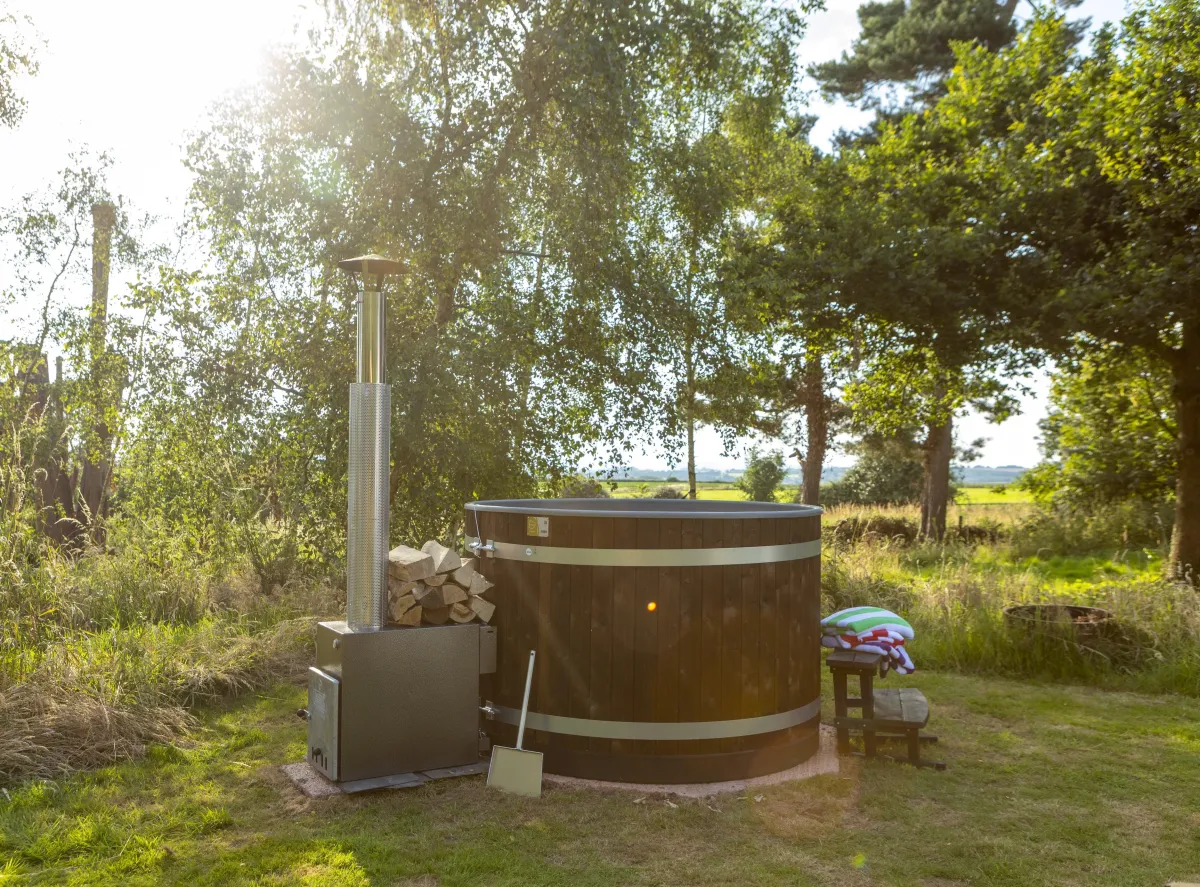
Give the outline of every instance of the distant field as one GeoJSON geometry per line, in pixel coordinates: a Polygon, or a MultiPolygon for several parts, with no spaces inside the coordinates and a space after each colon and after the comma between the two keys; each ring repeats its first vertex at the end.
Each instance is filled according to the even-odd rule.
{"type": "Polygon", "coordinates": [[[959,494],[958,503],[963,505],[1028,504],[1033,501],[1029,493],[1011,486],[1002,487],[984,486],[965,486],[959,488],[959,494]]]}
{"type": "MultiPolygon", "coordinates": [[[[660,488],[669,487],[686,494],[688,488],[686,483],[670,483],[655,481],[644,482],[634,481],[617,482],[617,489],[611,492],[612,496],[618,498],[629,498],[651,496],[660,488]]],[[[698,499],[729,501],[746,499],[743,493],[730,483],[706,482],[697,484],[698,499]]],[[[782,498],[790,499],[790,489],[782,498]]]]}
{"type": "MultiPolygon", "coordinates": [[[[1028,492],[1011,487],[997,488],[993,486],[968,486],[959,488],[958,506],[985,505],[989,506],[1016,505],[1027,505],[1033,502],[1028,492]]],[[[657,490],[665,486],[687,493],[687,483],[670,483],[655,481],[620,481],[611,495],[617,498],[629,498],[651,496],[657,490]]],[[[742,492],[729,483],[708,482],[697,484],[698,499],[710,500],[739,501],[746,498],[742,492]]],[[[788,486],[781,489],[777,501],[791,502],[796,492],[796,487],[788,486]]]]}

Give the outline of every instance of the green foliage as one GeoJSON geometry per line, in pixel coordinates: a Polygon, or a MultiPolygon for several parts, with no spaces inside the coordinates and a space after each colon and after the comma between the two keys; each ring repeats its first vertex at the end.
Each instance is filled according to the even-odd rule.
{"type": "Polygon", "coordinates": [[[610,498],[610,492],[607,486],[597,479],[581,475],[577,475],[564,481],[558,493],[561,498],[610,498]]]}
{"type": "Polygon", "coordinates": [[[1077,51],[1074,31],[1059,18],[1044,12],[1032,19],[1014,45],[997,53],[964,47],[946,96],[928,111],[889,129],[865,158],[899,187],[880,191],[900,233],[909,207],[922,207],[931,223],[914,253],[933,266],[943,243],[962,244],[976,256],[959,270],[976,302],[961,319],[963,332],[1002,321],[1008,348],[1035,347],[1066,354],[1081,345],[1136,349],[1156,356],[1171,369],[1179,443],[1177,512],[1170,570],[1180,576],[1200,560],[1200,370],[1200,305],[1186,280],[1194,251],[1189,228],[1200,198],[1194,183],[1200,118],[1185,100],[1200,79],[1195,46],[1200,14],[1187,0],[1165,0],[1139,7],[1120,27],[1100,33],[1089,56],[1077,51]]]}
{"type": "Polygon", "coordinates": [[[657,499],[662,499],[679,500],[688,498],[688,495],[683,491],[673,487],[664,485],[655,489],[651,497],[657,499]]]}
{"type": "Polygon", "coordinates": [[[683,448],[694,493],[695,431],[700,424],[715,425],[731,445],[734,436],[759,422],[754,370],[746,368],[758,342],[733,322],[732,287],[722,263],[741,216],[752,208],[780,152],[789,147],[780,134],[795,84],[794,51],[803,26],[798,13],[776,5],[726,3],[695,6],[664,57],[664,87],[650,105],[630,235],[630,292],[622,308],[642,329],[638,347],[662,377],[661,443],[671,455],[683,448]]]}
{"type": "Polygon", "coordinates": [[[863,3],[857,11],[861,32],[841,58],[810,66],[809,70],[828,99],[837,97],[879,108],[886,102],[885,85],[905,85],[915,92],[913,104],[927,103],[943,92],[945,75],[955,66],[955,43],[975,42],[990,52],[1010,43],[1018,31],[1013,16],[1018,4],[1013,0],[1001,3],[994,0],[887,0],[863,3]]]}
{"type": "Polygon", "coordinates": [[[775,501],[777,492],[785,476],[782,452],[773,451],[764,455],[756,448],[750,452],[746,467],[735,484],[751,501],[770,502],[775,501]]]}
{"type": "Polygon", "coordinates": [[[923,474],[922,454],[913,432],[909,431],[890,435],[870,434],[846,449],[858,456],[856,462],[838,479],[822,486],[822,503],[830,506],[842,504],[865,505],[897,505],[917,502],[921,497],[923,474]]]}
{"type": "Polygon", "coordinates": [[[1047,460],[1022,476],[1019,484],[1040,499],[1084,510],[1094,510],[1110,504],[1134,499],[1155,507],[1171,500],[1176,486],[1177,430],[1169,395],[1171,384],[1169,367],[1156,357],[1144,352],[1100,347],[1082,357],[1061,363],[1052,383],[1049,414],[1041,423],[1043,452],[1047,460]]]}
{"type": "Polygon", "coordinates": [[[0,126],[15,127],[23,116],[28,103],[19,93],[14,82],[23,75],[37,74],[38,63],[26,32],[32,29],[32,20],[27,16],[20,15],[12,11],[6,0],[0,6],[0,126]]]}

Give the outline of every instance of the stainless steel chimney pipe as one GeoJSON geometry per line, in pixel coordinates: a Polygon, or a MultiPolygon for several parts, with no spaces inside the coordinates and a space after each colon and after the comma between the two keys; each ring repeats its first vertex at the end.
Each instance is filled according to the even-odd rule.
{"type": "Polygon", "coordinates": [[[382,284],[385,276],[403,271],[403,264],[374,254],[341,261],[338,266],[347,272],[363,274],[364,289],[357,302],[358,314],[356,382],[350,384],[348,490],[347,580],[347,623],[351,631],[368,631],[381,628],[386,622],[387,592],[387,559],[389,534],[390,387],[386,382],[386,315],[382,284]]]}

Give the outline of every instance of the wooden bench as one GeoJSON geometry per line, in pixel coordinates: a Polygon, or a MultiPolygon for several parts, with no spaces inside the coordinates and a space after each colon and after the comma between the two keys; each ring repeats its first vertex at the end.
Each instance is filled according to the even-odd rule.
{"type": "Polygon", "coordinates": [[[839,650],[829,654],[826,661],[833,677],[835,701],[835,718],[838,752],[842,754],[860,754],[865,757],[899,761],[921,767],[933,767],[939,770],[945,770],[944,762],[922,760],[920,753],[920,744],[936,742],[938,737],[920,733],[929,720],[929,705],[923,694],[915,688],[879,689],[874,688],[875,677],[886,675],[882,669],[883,657],[878,654],[852,650],[839,650]],[[907,744],[907,757],[896,757],[878,753],[878,742],[902,738],[907,744]],[[851,744],[851,731],[862,735],[863,752],[854,752],[851,744]],[[852,675],[858,676],[858,697],[849,697],[848,678],[852,675]],[[861,717],[851,717],[850,708],[861,709],[861,717]]]}

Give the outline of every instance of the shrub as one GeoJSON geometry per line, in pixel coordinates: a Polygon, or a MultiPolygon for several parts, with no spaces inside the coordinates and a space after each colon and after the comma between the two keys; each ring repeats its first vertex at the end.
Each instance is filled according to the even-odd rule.
{"type": "Polygon", "coordinates": [[[858,542],[870,535],[879,538],[897,540],[907,543],[915,540],[919,534],[919,526],[916,520],[903,517],[883,515],[852,516],[842,520],[833,528],[832,535],[835,540],[849,543],[858,542]]]}
{"type": "Polygon", "coordinates": [[[564,481],[559,493],[562,498],[610,498],[610,494],[605,485],[596,479],[583,476],[575,476],[564,481]]]}
{"type": "Polygon", "coordinates": [[[689,498],[687,493],[674,487],[666,486],[660,486],[652,493],[652,498],[659,499],[666,499],[679,500],[689,498]]]}
{"type": "Polygon", "coordinates": [[[921,495],[923,474],[920,446],[916,442],[911,432],[892,435],[868,434],[849,449],[858,456],[856,464],[846,471],[839,480],[823,485],[821,493],[822,502],[830,505],[845,504],[870,505],[897,505],[918,501],[921,495]]]}
{"type": "Polygon", "coordinates": [[[785,476],[782,452],[774,451],[764,456],[756,449],[751,451],[749,460],[746,468],[735,485],[752,501],[773,502],[776,498],[776,493],[785,476]]]}

